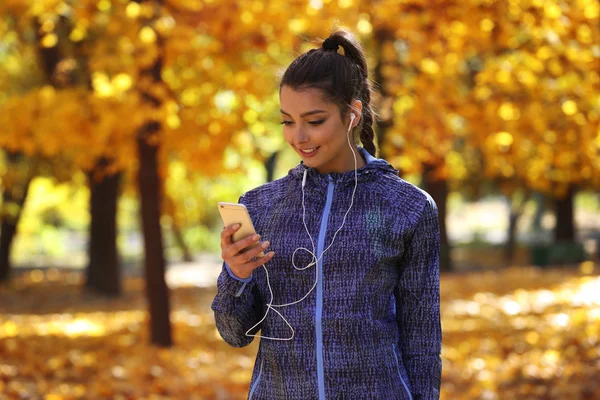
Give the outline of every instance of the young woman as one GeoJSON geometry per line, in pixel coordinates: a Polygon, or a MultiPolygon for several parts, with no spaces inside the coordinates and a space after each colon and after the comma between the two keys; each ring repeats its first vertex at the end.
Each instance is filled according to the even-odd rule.
{"type": "Polygon", "coordinates": [[[248,209],[258,234],[234,243],[230,239],[237,226],[226,226],[221,235],[223,270],[218,279],[218,292],[212,305],[218,330],[225,341],[235,347],[247,346],[257,336],[262,337],[250,385],[249,399],[439,399],[441,372],[441,329],[439,303],[439,229],[436,204],[427,193],[400,178],[393,167],[375,154],[371,92],[364,53],[355,36],[340,29],[324,41],[321,48],[311,50],[294,60],[283,76],[280,86],[281,115],[285,139],[303,160],[286,176],[245,193],[240,200],[248,209]],[[257,241],[262,245],[243,251],[257,241]]]}

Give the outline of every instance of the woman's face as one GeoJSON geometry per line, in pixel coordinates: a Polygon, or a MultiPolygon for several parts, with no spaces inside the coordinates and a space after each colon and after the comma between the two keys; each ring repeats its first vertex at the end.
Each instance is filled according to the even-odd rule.
{"type": "MultiPolygon", "coordinates": [[[[314,168],[321,173],[344,172],[354,169],[354,160],[351,148],[348,143],[347,133],[350,122],[349,115],[342,121],[338,105],[324,101],[321,90],[315,89],[308,89],[297,91],[284,84],[280,91],[281,112],[284,137],[290,145],[302,158],[306,166],[314,168]]],[[[362,159],[357,153],[357,161],[361,164],[362,159]]],[[[355,149],[354,141],[351,137],[350,142],[355,149]]],[[[354,125],[359,121],[355,119],[354,125]]]]}

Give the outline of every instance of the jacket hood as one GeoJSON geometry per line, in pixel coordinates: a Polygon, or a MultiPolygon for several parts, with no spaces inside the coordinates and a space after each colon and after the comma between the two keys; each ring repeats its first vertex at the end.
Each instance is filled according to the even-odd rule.
{"type": "MultiPolygon", "coordinates": [[[[383,159],[374,157],[363,148],[357,145],[359,153],[364,157],[366,164],[357,170],[356,173],[358,181],[364,181],[374,179],[376,175],[385,174],[390,174],[398,176],[398,171],[393,166],[383,159]]],[[[355,171],[352,170],[341,173],[334,172],[327,174],[319,173],[315,168],[307,167],[302,160],[296,167],[290,170],[288,174],[295,179],[302,180],[305,169],[307,172],[307,180],[327,183],[329,175],[336,184],[349,183],[354,184],[355,178],[355,171]]]]}

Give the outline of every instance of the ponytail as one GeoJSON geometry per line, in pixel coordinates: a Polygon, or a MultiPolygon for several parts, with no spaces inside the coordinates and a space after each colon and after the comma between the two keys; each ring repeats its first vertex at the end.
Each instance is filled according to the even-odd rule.
{"type": "Polygon", "coordinates": [[[372,91],[371,85],[367,78],[365,80],[365,85],[363,93],[363,101],[362,120],[360,136],[360,140],[363,146],[372,156],[376,157],[377,153],[375,143],[375,132],[373,128],[374,118],[372,108],[370,103],[372,91]]]}

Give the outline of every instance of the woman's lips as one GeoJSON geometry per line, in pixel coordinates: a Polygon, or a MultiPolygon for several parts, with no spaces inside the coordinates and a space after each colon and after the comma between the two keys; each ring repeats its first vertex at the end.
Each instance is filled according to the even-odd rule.
{"type": "Polygon", "coordinates": [[[298,149],[300,153],[303,157],[309,158],[314,156],[317,152],[320,147],[314,147],[316,148],[302,149],[298,149]],[[308,150],[309,152],[306,151],[308,150]]]}

